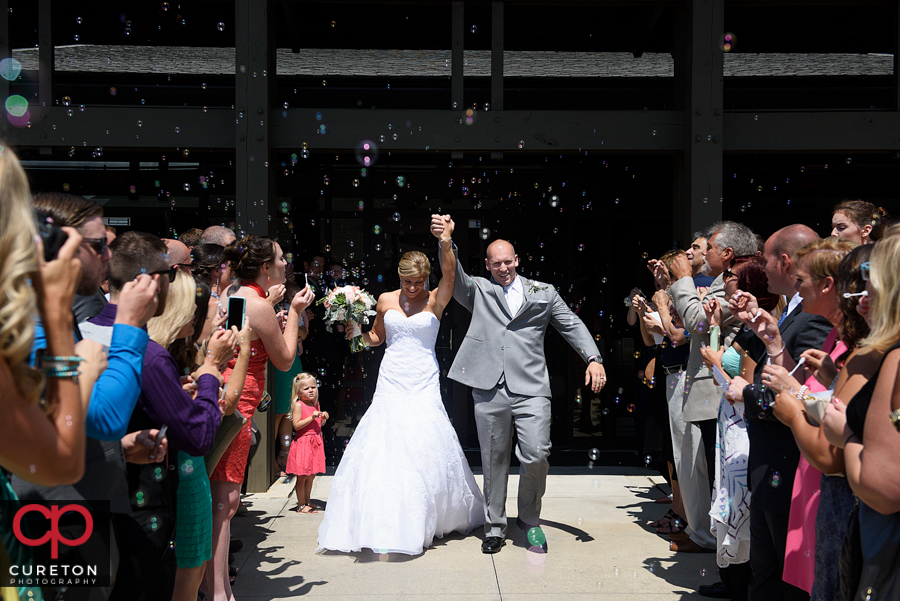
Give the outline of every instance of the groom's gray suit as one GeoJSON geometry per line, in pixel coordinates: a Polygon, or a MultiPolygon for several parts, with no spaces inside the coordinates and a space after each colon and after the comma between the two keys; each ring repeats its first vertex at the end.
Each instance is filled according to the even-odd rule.
{"type": "Polygon", "coordinates": [[[516,314],[512,315],[505,298],[503,287],[494,280],[466,275],[457,258],[454,298],[472,313],[472,320],[449,373],[450,378],[473,388],[474,409],[481,451],[484,477],[485,531],[487,537],[506,537],[507,523],[505,506],[513,426],[518,436],[516,453],[521,465],[518,498],[518,517],[528,525],[538,525],[549,465],[551,408],[550,399],[551,390],[544,352],[544,339],[548,324],[552,325],[585,360],[600,354],[591,335],[581,320],[573,313],[551,285],[522,278],[525,298],[516,314]]]}

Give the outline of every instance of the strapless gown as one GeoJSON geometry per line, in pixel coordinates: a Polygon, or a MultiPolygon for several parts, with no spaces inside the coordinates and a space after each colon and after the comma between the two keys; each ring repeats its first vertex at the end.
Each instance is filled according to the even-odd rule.
{"type": "Polygon", "coordinates": [[[434,348],[440,322],[432,312],[422,312],[408,317],[396,310],[388,310],[384,317],[387,348],[380,368],[374,398],[348,445],[333,480],[324,518],[318,533],[318,551],[330,550],[350,552],[368,548],[380,553],[419,554],[437,538],[454,531],[465,533],[484,523],[483,499],[443,405],[439,385],[439,370],[434,348]]]}

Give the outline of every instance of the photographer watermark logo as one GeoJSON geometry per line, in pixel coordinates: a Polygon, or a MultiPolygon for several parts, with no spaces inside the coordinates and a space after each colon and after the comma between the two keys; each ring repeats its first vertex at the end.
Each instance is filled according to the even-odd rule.
{"type": "Polygon", "coordinates": [[[51,558],[55,560],[59,557],[59,542],[69,546],[78,546],[85,543],[90,537],[93,531],[93,518],[87,509],[79,505],[70,504],[60,509],[59,505],[53,505],[49,508],[36,504],[24,505],[16,514],[13,523],[13,531],[18,540],[27,546],[37,546],[45,544],[49,541],[51,545],[51,558]],[[32,510],[51,520],[51,529],[38,539],[27,538],[22,532],[21,523],[23,516],[32,510]],[[85,533],[74,540],[67,539],[59,533],[59,518],[68,511],[74,511],[81,514],[85,520],[85,533]]]}
{"type": "Polygon", "coordinates": [[[19,546],[17,551],[10,554],[11,563],[2,568],[2,586],[107,586],[110,578],[109,545],[109,528],[110,516],[108,509],[95,507],[82,501],[59,501],[39,500],[16,506],[4,503],[3,511],[5,528],[10,528],[19,546]]]}

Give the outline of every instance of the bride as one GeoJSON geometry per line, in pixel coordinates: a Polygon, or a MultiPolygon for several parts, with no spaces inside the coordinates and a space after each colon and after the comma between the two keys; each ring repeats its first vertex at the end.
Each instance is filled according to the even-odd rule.
{"type": "Polygon", "coordinates": [[[407,252],[401,259],[398,270],[402,289],[382,294],[378,300],[373,328],[363,336],[368,347],[387,343],[373,400],[346,449],[333,480],[324,519],[318,531],[318,551],[331,550],[350,552],[368,548],[380,553],[419,554],[437,538],[454,531],[465,533],[484,523],[483,499],[443,405],[439,385],[439,371],[434,349],[441,315],[452,297],[456,262],[449,240],[455,224],[447,216],[440,243],[442,278],[436,291],[424,289],[431,270],[429,261],[420,251],[407,252]]]}

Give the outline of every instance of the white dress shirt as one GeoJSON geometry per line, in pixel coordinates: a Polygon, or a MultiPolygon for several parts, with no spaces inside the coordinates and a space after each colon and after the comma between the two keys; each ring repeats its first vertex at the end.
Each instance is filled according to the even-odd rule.
{"type": "Polygon", "coordinates": [[[510,310],[512,317],[516,316],[524,301],[524,288],[520,277],[516,277],[511,284],[503,288],[505,299],[510,310]]]}

